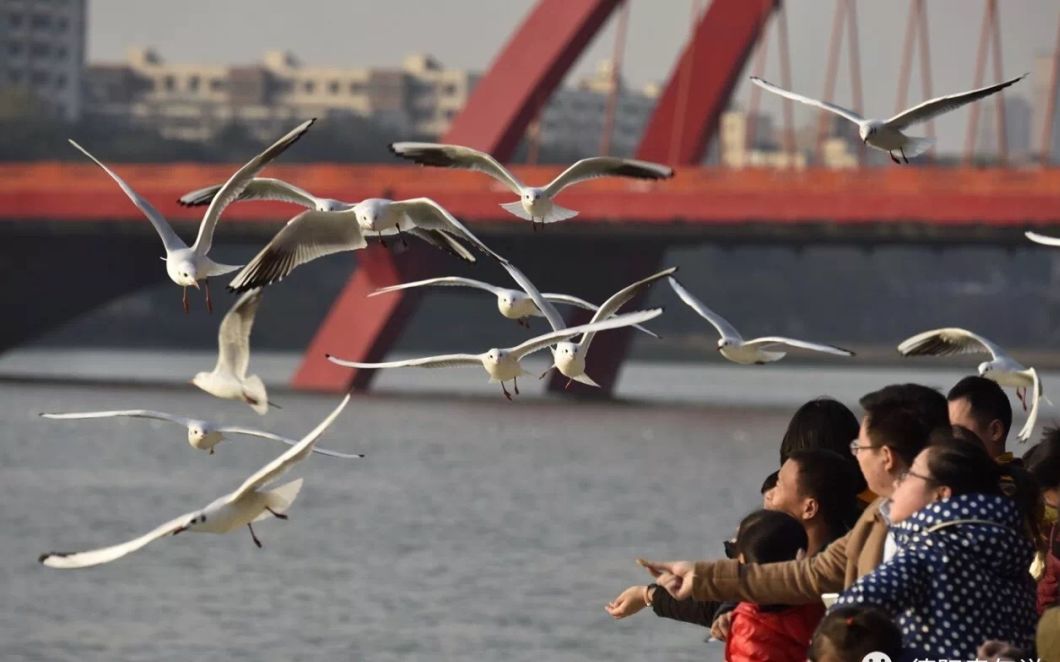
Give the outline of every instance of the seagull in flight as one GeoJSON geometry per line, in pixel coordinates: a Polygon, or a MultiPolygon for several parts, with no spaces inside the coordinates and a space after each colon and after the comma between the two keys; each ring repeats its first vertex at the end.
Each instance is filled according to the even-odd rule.
{"type": "MultiPolygon", "coordinates": [[[[565,340],[559,342],[552,348],[553,364],[540,376],[541,380],[554,368],[568,378],[565,389],[574,381],[598,388],[599,384],[586,374],[586,361],[588,350],[597,332],[591,331],[585,333],[577,343],[565,340]]],[[[676,273],[677,267],[672,267],[640,280],[620,290],[606,300],[595,313],[589,324],[609,318],[623,306],[656,281],[676,273]]],[[[565,321],[552,304],[542,295],[534,284],[516,266],[506,262],[505,267],[513,278],[541,311],[555,332],[563,331],[566,327],[565,321]]]]}
{"type": "Polygon", "coordinates": [[[369,363],[350,361],[327,355],[328,360],[338,365],[362,369],[398,368],[405,367],[437,368],[454,366],[479,365],[486,371],[490,383],[500,383],[504,397],[511,401],[511,395],[506,388],[504,382],[513,381],[515,395],[519,394],[517,378],[527,373],[519,362],[526,356],[558,342],[584,333],[600,331],[643,323],[658,316],[663,310],[658,308],[615,316],[601,321],[552,332],[532,338],[514,347],[494,348],[479,354],[450,354],[387,362],[369,363]]]}
{"type": "Polygon", "coordinates": [[[1035,368],[1027,368],[1007,354],[1001,347],[982,336],[961,328],[950,328],[933,329],[915,335],[898,344],[898,352],[904,356],[939,356],[986,353],[990,354],[991,360],[980,363],[978,367],[979,376],[992,380],[1001,385],[1015,388],[1017,395],[1026,411],[1027,388],[1031,389],[1034,394],[1029,415],[1018,436],[1023,442],[1030,439],[1038,416],[1039,402],[1044,397],[1041,383],[1035,368]]]}
{"type": "Polygon", "coordinates": [[[906,136],[902,131],[914,124],[926,121],[950,111],[998,92],[1026,77],[1026,73],[1021,76],[996,84],[969,91],[949,95],[925,101],[886,120],[864,118],[855,112],[832,103],[811,98],[783,89],[756,76],[750,77],[753,83],[768,91],[786,98],[824,110],[844,118],[857,125],[861,140],[870,147],[887,152],[894,163],[909,162],[907,157],[915,157],[928,150],[935,141],[931,138],[906,136]],[[895,152],[901,155],[901,160],[895,156],[895,152]]]}
{"type": "Polygon", "coordinates": [[[228,265],[216,263],[208,257],[215,228],[222,212],[266,165],[281,154],[304,134],[316,119],[311,119],[301,124],[243,166],[225,182],[211,201],[200,224],[196,240],[192,246],[188,247],[151,203],[137,193],[120,177],[72,139],[70,143],[98,165],[117,183],[133,203],[149,220],[162,240],[166,253],[165,259],[167,274],[174,283],[183,287],[183,306],[186,314],[189,310],[187,287],[199,288],[199,281],[203,281],[207,309],[212,312],[213,307],[210,296],[208,279],[238,270],[240,265],[228,265]]]}
{"type": "Polygon", "coordinates": [[[556,205],[553,200],[563,189],[576,183],[600,177],[609,176],[656,180],[671,178],[674,173],[672,168],[651,162],[613,157],[595,157],[579,160],[542,188],[526,186],[489,154],[465,146],[414,142],[394,142],[389,147],[395,155],[423,165],[473,170],[487,174],[507,187],[521,199],[500,206],[517,217],[534,222],[539,221],[544,224],[566,220],[576,216],[578,212],[556,205]]]}
{"type": "Polygon", "coordinates": [[[718,351],[725,358],[735,363],[746,365],[771,363],[786,357],[786,351],[774,351],[780,347],[796,348],[842,356],[853,356],[854,352],[835,346],[810,342],[778,336],[769,336],[745,340],[729,322],[707,307],[690,293],[678,280],[670,276],[669,283],[679,298],[713,326],[721,336],[717,344],[718,351]]]}
{"type": "Polygon", "coordinates": [[[271,483],[308,455],[318,439],[340,414],[351,397],[348,393],[338,406],[315,428],[293,446],[250,476],[234,491],[215,500],[203,508],[179,516],[135,539],[113,546],[80,552],[51,552],[40,555],[39,561],[48,567],[64,569],[81,568],[108,563],[137,550],[158,539],[188,531],[208,533],[226,533],[246,525],[254,542],[261,549],[262,544],[251,527],[253,523],[271,516],[285,520],[289,517],[286,513],[299,493],[303,482],[301,478],[277,487],[270,487],[271,483]]]}
{"type": "MultiPolygon", "coordinates": [[[[236,201],[260,200],[285,202],[298,205],[315,212],[352,212],[352,216],[331,216],[327,214],[302,214],[293,218],[258,256],[259,262],[248,267],[236,278],[240,282],[234,291],[243,291],[282,280],[293,268],[318,257],[342,251],[357,250],[366,246],[363,236],[365,229],[359,225],[351,227],[348,221],[356,218],[355,209],[359,203],[319,197],[283,180],[272,178],[254,178],[240,194],[236,201]],[[267,277],[255,279],[248,274],[252,270],[261,272],[267,277]],[[267,278],[271,270],[277,272],[273,281],[267,278]]],[[[385,247],[385,236],[407,233],[468,262],[475,262],[476,258],[451,233],[453,228],[428,229],[406,222],[375,233],[385,247]]],[[[189,192],[178,199],[179,204],[190,207],[210,204],[223,185],[218,184],[189,192]]]]}
{"type": "MultiPolygon", "coordinates": [[[[127,410],[60,413],[40,413],[41,417],[51,419],[73,420],[124,417],[140,418],[158,420],[174,423],[186,428],[188,444],[199,450],[207,450],[210,455],[214,454],[216,445],[225,439],[225,434],[237,434],[277,441],[290,446],[295,446],[298,442],[269,432],[236,426],[226,426],[202,419],[198,419],[152,410],[127,410]]],[[[363,458],[364,454],[347,454],[314,447],[311,452],[344,459],[363,458]]]]}
{"type": "MultiPolygon", "coordinates": [[[[495,296],[498,310],[505,318],[517,321],[520,325],[529,328],[529,317],[543,317],[544,315],[528,294],[523,291],[501,287],[470,278],[451,276],[426,279],[380,288],[367,295],[371,297],[402,290],[430,286],[453,287],[467,287],[489,292],[495,296]]],[[[598,307],[585,300],[570,295],[553,293],[540,294],[546,301],[574,306],[585,310],[598,311],[598,307]]],[[[657,334],[639,325],[633,325],[636,329],[658,339],[657,334]]]]}
{"type": "Polygon", "coordinates": [[[190,382],[217,398],[239,400],[248,404],[259,414],[266,415],[269,405],[265,385],[257,375],[247,375],[250,359],[249,339],[256,313],[264,291],[260,289],[242,294],[222,320],[218,334],[218,360],[212,372],[198,372],[190,382]]]}
{"type": "Polygon", "coordinates": [[[472,263],[476,258],[457,239],[464,239],[498,261],[505,260],[490,249],[438,203],[428,198],[415,198],[406,200],[366,199],[344,210],[328,211],[308,210],[291,219],[227,286],[233,292],[244,292],[280,281],[297,267],[325,255],[364,248],[367,244],[365,237],[369,232],[381,238],[386,234],[397,234],[404,243],[403,233],[407,232],[472,263]]]}

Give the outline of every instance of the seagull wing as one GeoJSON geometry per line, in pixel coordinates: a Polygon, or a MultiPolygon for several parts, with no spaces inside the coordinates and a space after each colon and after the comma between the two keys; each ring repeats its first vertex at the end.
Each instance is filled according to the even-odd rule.
{"type": "Polygon", "coordinates": [[[390,206],[405,217],[415,227],[455,234],[474,244],[481,251],[501,262],[506,261],[502,257],[495,253],[476,237],[472,232],[440,205],[432,199],[423,197],[391,202],[390,206]]]}
{"type": "MultiPolygon", "coordinates": [[[[587,310],[598,311],[599,307],[583,299],[569,295],[553,293],[543,293],[543,296],[547,301],[569,305],[587,310]]],[[[635,329],[654,338],[659,338],[658,334],[640,325],[634,325],[635,329]]]]}
{"type": "Polygon", "coordinates": [[[113,546],[80,552],[49,552],[40,556],[39,561],[48,567],[64,569],[80,568],[104,564],[122,557],[158,539],[175,533],[190,525],[201,515],[201,511],[193,511],[173,519],[147,533],[135,539],[113,546]]]}
{"type": "Polygon", "coordinates": [[[331,362],[342,366],[363,369],[372,369],[410,367],[435,368],[470,365],[482,365],[482,355],[472,354],[447,354],[404,360],[372,363],[349,361],[326,354],[326,358],[331,362]]]}
{"type": "Polygon", "coordinates": [[[230,373],[241,379],[245,378],[250,359],[250,351],[249,340],[255,316],[263,295],[263,290],[257,289],[243,294],[226,314],[221,323],[218,334],[219,354],[216,370],[230,373]]]}
{"type": "MultiPolygon", "coordinates": [[[[607,299],[600,307],[591,319],[590,323],[598,322],[609,318],[644,289],[648,287],[661,278],[671,276],[678,268],[672,267],[640,280],[620,290],[607,299]]],[[[583,350],[587,352],[596,332],[589,332],[584,335],[579,344],[583,350]]]]}
{"type": "Polygon", "coordinates": [[[421,165],[465,169],[476,171],[489,175],[520,196],[523,186],[520,181],[495,159],[489,154],[465,146],[430,143],[412,142],[395,142],[388,147],[397,156],[411,160],[421,165]]]}
{"type": "Polygon", "coordinates": [[[843,348],[831,345],[816,343],[783,337],[775,336],[771,336],[753,339],[745,342],[744,346],[758,346],[763,349],[769,348],[770,346],[779,345],[844,356],[854,356],[854,352],[843,348]]]}
{"type": "Polygon", "coordinates": [[[605,320],[572,327],[537,336],[509,349],[510,353],[519,361],[527,355],[566,339],[585,333],[602,331],[642,323],[654,318],[662,313],[662,308],[656,308],[611,317],[605,320]]]}
{"type": "Polygon", "coordinates": [[[980,88],[974,90],[931,99],[904,111],[886,121],[886,125],[891,128],[901,130],[913,124],[923,122],[972,102],[993,94],[1023,79],[1028,74],[1024,74],[1001,83],[980,88]]]}
{"type": "Polygon", "coordinates": [[[301,124],[244,165],[230,177],[212,199],[200,224],[198,235],[195,243],[192,247],[197,254],[204,255],[208,253],[211,247],[214,230],[222,212],[227,206],[236,200],[247,186],[266,165],[280,155],[306,132],[316,119],[311,119],[301,124]]]}
{"type": "MultiPolygon", "coordinates": [[[[219,432],[227,434],[238,434],[277,441],[292,447],[298,444],[298,441],[289,439],[269,432],[235,426],[216,427],[219,432]]],[[[363,458],[364,454],[350,454],[327,450],[313,446],[312,452],[328,456],[348,459],[363,458]]]]}
{"type": "Polygon", "coordinates": [[[856,124],[860,124],[865,120],[858,113],[829,102],[815,99],[798,94],[778,87],[756,76],[750,78],[753,83],[766,90],[786,98],[805,104],[819,108],[840,116],[856,124]]]}
{"type": "Polygon", "coordinates": [[[742,336],[728,321],[710,309],[690,293],[677,279],[670,277],[669,282],[672,288],[682,301],[710,323],[718,332],[722,338],[743,342],[742,336]]]}
{"type": "Polygon", "coordinates": [[[567,187],[576,183],[600,177],[611,176],[656,180],[670,178],[675,173],[671,167],[645,161],[612,157],[593,157],[580,160],[570,166],[545,187],[545,194],[551,198],[567,187]]]}
{"type": "Polygon", "coordinates": [[[251,491],[256,489],[277,478],[303,459],[310,453],[317,440],[334,421],[343,410],[349,401],[351,396],[347,394],[335,409],[309,433],[286,451],[253,474],[238,488],[224,499],[226,503],[232,503],[251,491]]]}
{"type": "Polygon", "coordinates": [[[983,337],[979,335],[961,328],[941,328],[917,334],[901,342],[897,349],[904,356],[940,356],[964,354],[990,353],[994,359],[1005,356],[1005,352],[1000,347],[983,337]]]}
{"type": "Polygon", "coordinates": [[[40,413],[41,417],[52,419],[88,419],[97,418],[128,417],[145,418],[172,422],[186,427],[191,423],[191,419],[163,412],[138,409],[140,410],[122,410],[87,412],[55,413],[40,413]]]}
{"type": "Polygon", "coordinates": [[[504,267],[520,287],[531,299],[547,320],[554,331],[563,331],[566,327],[565,321],[552,304],[544,297],[533,283],[519,269],[509,262],[502,262],[504,267]]]}
{"type": "Polygon", "coordinates": [[[151,203],[137,193],[120,177],[73,140],[69,140],[70,143],[98,165],[114,180],[133,203],[147,218],[155,229],[162,241],[167,253],[173,251],[187,248],[186,244],[176,234],[168,222],[154,207],[151,203]]]}
{"type": "MultiPolygon", "coordinates": [[[[239,201],[257,200],[268,201],[281,201],[299,205],[309,209],[326,210],[326,205],[325,201],[290,183],[274,178],[255,178],[250,180],[234,200],[239,201]]],[[[209,204],[224,185],[218,184],[189,192],[178,199],[179,204],[190,207],[195,206],[203,206],[209,204]]]]}
{"type": "Polygon", "coordinates": [[[456,239],[445,232],[440,230],[429,230],[416,227],[406,229],[408,233],[420,239],[433,246],[451,254],[465,261],[473,263],[476,262],[475,256],[464,246],[456,239]]]}
{"type": "Polygon", "coordinates": [[[1024,425],[1018,434],[1018,438],[1024,442],[1028,441],[1032,436],[1038,415],[1040,402],[1043,393],[1040,380],[1036,371],[1034,368],[1029,368],[1023,373],[1030,376],[1033,381],[1033,399],[1031,409],[1024,425]]]}
{"type": "Polygon", "coordinates": [[[235,277],[227,286],[231,291],[243,292],[281,281],[297,267],[323,256],[363,248],[367,245],[353,212],[327,212],[311,210],[303,212],[290,220],[273,238],[235,277]]]}
{"type": "Polygon", "coordinates": [[[1029,231],[1024,233],[1028,239],[1036,243],[1049,246],[1060,246],[1060,238],[1052,237],[1029,231]]]}
{"type": "Polygon", "coordinates": [[[427,286],[460,287],[468,287],[483,290],[498,295],[503,293],[503,289],[484,282],[468,278],[451,276],[433,278],[390,286],[377,289],[368,295],[370,297],[405,289],[427,286]]]}

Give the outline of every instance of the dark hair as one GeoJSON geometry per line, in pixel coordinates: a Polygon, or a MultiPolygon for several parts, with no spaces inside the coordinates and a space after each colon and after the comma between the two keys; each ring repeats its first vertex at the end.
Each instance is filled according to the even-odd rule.
{"type": "Polygon", "coordinates": [[[927,458],[927,466],[934,484],[950,487],[952,497],[967,494],[1005,495],[1014,501],[1026,524],[1030,538],[1037,542],[1041,505],[1041,497],[1034,480],[1026,470],[1014,465],[999,465],[983,447],[955,439],[940,440],[930,446],[927,458]]]}
{"type": "Polygon", "coordinates": [[[760,509],[753,512],[744,518],[740,523],[737,534],[735,551],[737,555],[743,554],[747,563],[770,563],[795,559],[799,549],[805,550],[808,546],[807,534],[801,523],[793,517],[783,512],[760,509]]]}
{"type": "Polygon", "coordinates": [[[939,440],[950,438],[965,442],[983,446],[985,450],[985,443],[983,439],[972,430],[964,426],[955,424],[951,426],[950,430],[939,428],[933,432],[929,441],[929,446],[935,443],[939,440]]]}
{"type": "Polygon", "coordinates": [[[818,503],[821,515],[828,529],[828,542],[838,539],[851,529],[861,514],[857,497],[861,490],[859,478],[863,480],[860,471],[851,466],[850,462],[836,452],[825,449],[804,449],[792,453],[788,460],[797,464],[797,487],[800,494],[814,498],[818,503]]]}
{"type": "Polygon", "coordinates": [[[805,403],[796,411],[790,420],[780,447],[780,463],[784,463],[794,451],[813,448],[826,448],[841,454],[849,455],[849,442],[858,436],[859,428],[858,420],[851,410],[841,403],[831,398],[821,397],[805,403]]]}
{"type": "Polygon", "coordinates": [[[888,446],[908,467],[912,464],[916,456],[927,444],[931,433],[937,428],[950,428],[947,401],[938,391],[918,384],[897,384],[865,395],[859,403],[865,409],[867,430],[874,446],[888,446]]]}
{"type": "Polygon", "coordinates": [[[1060,489],[1060,428],[1048,428],[1044,431],[1042,441],[1024,456],[1026,468],[1037,484],[1040,490],[1053,489],[1060,489]]]}
{"type": "Polygon", "coordinates": [[[760,493],[764,495],[768,491],[776,487],[777,481],[778,481],[779,471],[774,471],[764,480],[760,488],[760,493]]]}
{"type": "Polygon", "coordinates": [[[822,619],[813,636],[808,653],[808,659],[812,662],[826,660],[844,662],[860,662],[871,652],[885,653],[893,660],[901,659],[903,652],[901,631],[886,613],[878,608],[861,606],[842,606],[834,609],[822,619]]]}
{"type": "Polygon", "coordinates": [[[1003,429],[1003,438],[1008,436],[1012,420],[1012,410],[1008,397],[998,383],[984,377],[972,375],[962,379],[948,392],[947,401],[953,401],[963,399],[968,400],[972,417],[983,427],[988,426],[992,421],[997,420],[1001,422],[1003,429]]]}

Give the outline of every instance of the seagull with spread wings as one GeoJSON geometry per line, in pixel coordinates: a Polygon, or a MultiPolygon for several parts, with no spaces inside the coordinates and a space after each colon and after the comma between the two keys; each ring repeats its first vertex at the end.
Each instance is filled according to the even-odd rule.
{"type": "Polygon", "coordinates": [[[504,382],[512,380],[515,394],[519,394],[517,377],[527,374],[520,362],[526,356],[563,340],[585,333],[594,332],[642,323],[661,315],[661,308],[615,316],[608,319],[545,334],[530,339],[516,346],[504,348],[494,348],[479,354],[449,354],[404,360],[374,363],[357,362],[341,359],[328,354],[326,359],[338,365],[362,369],[399,368],[407,367],[436,368],[456,366],[479,365],[488,373],[490,383],[500,383],[504,397],[511,401],[511,395],[506,388],[504,382]]]}
{"type": "Polygon", "coordinates": [[[351,397],[347,394],[338,406],[315,428],[293,446],[246,479],[236,490],[215,500],[203,508],[177,517],[142,536],[118,545],[81,552],[49,552],[40,556],[39,561],[46,566],[63,569],[82,568],[108,563],[137,550],[163,537],[171,536],[187,531],[210,533],[226,533],[246,525],[255,544],[260,548],[262,544],[252,528],[252,523],[271,517],[287,520],[286,513],[299,493],[303,482],[301,478],[276,487],[271,487],[271,483],[310,454],[316,442],[343,410],[351,397]]]}
{"type": "MultiPolygon", "coordinates": [[[[543,378],[554,368],[568,378],[566,388],[574,381],[599,388],[597,383],[586,374],[586,359],[589,348],[597,331],[589,331],[576,343],[566,340],[557,341],[552,349],[553,365],[539,377],[543,378]]],[[[620,290],[606,300],[595,313],[589,324],[606,319],[613,315],[623,306],[656,281],[676,273],[677,267],[672,267],[640,280],[620,290]]],[[[545,317],[555,332],[563,331],[567,324],[559,313],[522,271],[510,263],[505,263],[505,268],[545,317]]]]}
{"type": "Polygon", "coordinates": [[[260,289],[242,294],[222,320],[218,334],[218,360],[212,372],[198,372],[190,382],[215,397],[243,401],[249,405],[259,414],[266,415],[269,405],[265,385],[257,375],[247,375],[250,359],[250,347],[249,340],[255,316],[264,292],[260,289]]]}
{"type": "MultiPolygon", "coordinates": [[[[243,291],[281,281],[294,268],[319,257],[339,252],[356,250],[366,247],[365,235],[368,225],[361,226],[356,209],[359,203],[319,197],[291,183],[276,178],[254,178],[241,192],[236,201],[260,200],[284,202],[304,207],[311,212],[296,215],[285,226],[236,278],[230,288],[234,291],[243,291]]],[[[405,232],[468,262],[475,262],[476,258],[456,237],[466,230],[462,225],[436,222],[432,224],[429,218],[422,228],[407,219],[374,233],[385,247],[385,236],[398,235],[403,243],[405,232]]],[[[187,193],[178,199],[179,204],[190,207],[210,204],[223,185],[213,185],[187,193]]]]}
{"type": "Polygon", "coordinates": [[[931,330],[914,335],[898,345],[898,352],[904,356],[939,356],[988,353],[992,360],[981,362],[978,367],[978,374],[1001,385],[1015,388],[1018,397],[1026,410],[1027,388],[1033,393],[1030,411],[1026,422],[1018,434],[1019,439],[1026,441],[1030,439],[1038,416],[1039,402],[1044,396],[1041,382],[1035,368],[1027,368],[1007,354],[1001,347],[980,335],[964,329],[951,327],[931,330]]]}
{"type": "Polygon", "coordinates": [[[776,351],[784,347],[801,349],[842,356],[853,356],[854,352],[839,347],[778,336],[770,336],[744,340],[738,331],[725,319],[710,309],[690,293],[677,279],[670,277],[669,282],[672,288],[682,301],[710,323],[720,335],[717,345],[717,349],[721,355],[732,362],[745,365],[770,363],[780,360],[786,356],[786,351],[776,351]]]}
{"type": "Polygon", "coordinates": [[[185,313],[189,311],[187,287],[199,288],[199,281],[203,281],[207,308],[212,313],[212,302],[210,296],[208,279],[238,270],[241,266],[216,263],[208,257],[216,225],[224,209],[236,199],[257,173],[299,139],[316,120],[312,119],[301,124],[244,165],[222,185],[210,203],[200,224],[196,240],[190,248],[178,236],[167,221],[148,200],[139,195],[120,177],[72,139],[71,144],[100,166],[121,188],[133,203],[149,220],[162,240],[166,253],[166,271],[171,280],[184,288],[183,303],[185,313]]]}
{"type": "MultiPolygon", "coordinates": [[[[58,413],[41,413],[40,417],[57,420],[76,420],[125,417],[158,420],[173,423],[186,428],[188,444],[199,450],[207,450],[209,454],[213,455],[218,444],[225,439],[225,434],[237,434],[280,442],[289,446],[295,446],[298,442],[269,432],[237,426],[222,425],[208,420],[192,418],[153,410],[136,409],[128,410],[58,413]]],[[[348,454],[314,447],[312,451],[323,455],[347,459],[364,458],[364,454],[348,454]]]]}
{"type": "Polygon", "coordinates": [[[912,108],[905,110],[886,120],[864,118],[856,112],[832,103],[811,98],[781,88],[755,76],[750,77],[752,82],[765,90],[789,99],[824,110],[844,118],[857,125],[860,139],[869,146],[888,153],[894,163],[908,162],[908,157],[915,157],[928,150],[934,144],[934,139],[906,136],[902,131],[912,125],[923,122],[998,92],[1024,78],[1026,74],[997,84],[928,100],[912,108]],[[901,161],[894,153],[900,153],[901,161]]]}
{"type": "MultiPolygon", "coordinates": [[[[474,279],[454,276],[427,279],[380,288],[367,295],[372,297],[391,292],[429,286],[452,287],[466,287],[489,292],[495,296],[498,310],[505,318],[517,321],[522,326],[529,327],[528,318],[545,316],[529,295],[522,291],[497,286],[474,279]]],[[[596,311],[600,308],[580,298],[569,295],[556,293],[542,293],[541,296],[548,302],[574,306],[586,310],[596,311]]],[[[633,325],[636,329],[653,337],[659,337],[655,333],[639,325],[633,325]]]]}
{"type": "Polygon", "coordinates": [[[566,220],[575,216],[578,212],[554,204],[554,198],[564,189],[574,184],[599,177],[610,176],[655,180],[670,178],[674,173],[672,168],[651,162],[613,157],[595,157],[579,160],[546,185],[541,187],[526,186],[489,154],[465,146],[414,142],[395,142],[390,145],[391,151],[396,155],[426,166],[435,166],[473,170],[489,175],[507,187],[521,199],[500,206],[517,217],[533,222],[550,223],[566,220]]]}

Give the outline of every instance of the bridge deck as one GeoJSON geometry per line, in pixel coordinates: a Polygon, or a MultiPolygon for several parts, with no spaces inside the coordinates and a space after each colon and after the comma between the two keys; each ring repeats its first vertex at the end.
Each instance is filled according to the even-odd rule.
{"type": "MultiPolygon", "coordinates": [[[[982,169],[897,166],[849,171],[814,169],[799,171],[700,168],[680,170],[675,178],[662,183],[607,179],[586,182],[561,193],[559,203],[579,211],[578,223],[631,223],[645,229],[665,232],[664,226],[717,226],[751,222],[783,225],[828,222],[842,224],[914,223],[935,226],[974,225],[1013,229],[1029,225],[1060,224],[1060,168],[982,169]]],[[[478,222],[503,224],[517,221],[498,209],[498,204],[514,199],[500,184],[479,173],[396,165],[283,164],[270,167],[266,175],[290,181],[318,195],[351,200],[383,196],[397,198],[425,196],[435,198],[459,218],[478,222]]],[[[105,174],[92,164],[43,162],[27,164],[0,164],[0,220],[113,221],[139,220],[139,213],[105,174]]],[[[198,220],[202,211],[181,208],[175,201],[184,192],[226,179],[235,165],[168,164],[115,164],[114,169],[172,220],[198,220]]],[[[225,213],[225,223],[285,219],[293,215],[291,206],[277,203],[235,205],[225,213]]],[[[524,182],[547,182],[561,170],[556,165],[512,168],[524,182]]]]}

